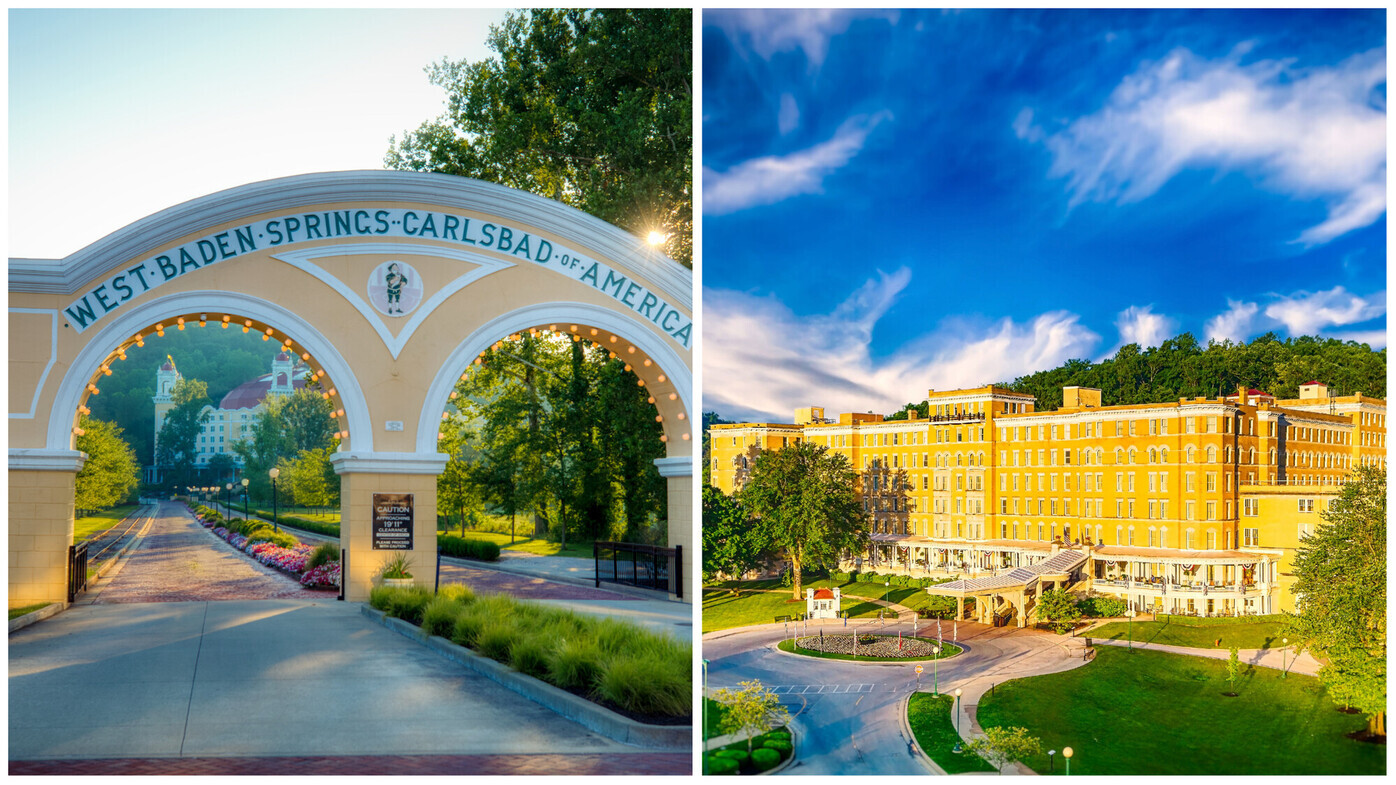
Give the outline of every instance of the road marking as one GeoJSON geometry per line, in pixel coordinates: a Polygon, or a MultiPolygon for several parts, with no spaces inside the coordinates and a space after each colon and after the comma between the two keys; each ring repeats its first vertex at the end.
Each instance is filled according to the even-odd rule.
{"type": "Polygon", "coordinates": [[[767,688],[773,693],[778,695],[835,694],[850,694],[873,693],[878,685],[865,683],[859,684],[811,684],[777,685],[767,688]]]}

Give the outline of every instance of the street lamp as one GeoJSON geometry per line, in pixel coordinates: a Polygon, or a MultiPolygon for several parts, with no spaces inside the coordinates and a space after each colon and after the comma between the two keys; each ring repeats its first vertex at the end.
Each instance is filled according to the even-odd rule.
{"type": "Polygon", "coordinates": [[[1046,752],[1049,758],[1049,774],[1054,773],[1054,762],[1056,753],[1056,749],[1051,749],[1046,752]]]}
{"type": "MultiPolygon", "coordinates": [[[[884,582],[885,591],[884,589],[884,608],[885,608],[887,601],[890,589],[890,579],[884,582]]],[[[880,611],[880,618],[882,618],[882,611],[880,611]]]]}
{"type": "Polygon", "coordinates": [[[244,477],[241,481],[241,484],[244,496],[244,520],[249,519],[248,502],[248,487],[250,482],[249,479],[244,477]]]}
{"type": "Polygon", "coordinates": [[[1282,678],[1287,677],[1287,637],[1282,639],[1282,678]]]}
{"type": "Polygon", "coordinates": [[[1069,777],[1070,771],[1070,760],[1073,755],[1073,749],[1070,747],[1063,747],[1062,753],[1066,761],[1066,770],[1065,775],[1069,777]]]}
{"type": "Polygon", "coordinates": [[[959,704],[962,693],[962,688],[957,688],[954,692],[955,701],[954,705],[955,715],[955,725],[957,737],[955,745],[951,752],[957,754],[962,752],[962,748],[960,743],[959,730],[959,704]]]}
{"type": "Polygon", "coordinates": [[[1129,643],[1127,648],[1132,652],[1132,620],[1137,614],[1137,612],[1131,608],[1126,611],[1126,616],[1128,620],[1127,624],[1129,632],[1129,643]]]}
{"type": "Polygon", "coordinates": [[[706,708],[708,697],[707,679],[709,660],[705,658],[702,661],[703,690],[702,715],[703,731],[702,735],[703,741],[703,745],[700,752],[706,756],[706,747],[707,737],[706,708]]]}
{"type": "Polygon", "coordinates": [[[228,482],[225,487],[226,492],[224,505],[226,510],[231,514],[230,504],[232,487],[234,483],[228,482]]]}
{"type": "Polygon", "coordinates": [[[941,646],[937,644],[932,646],[934,658],[933,659],[933,695],[938,695],[938,661],[941,650],[941,646]]]}
{"type": "Polygon", "coordinates": [[[277,482],[280,472],[279,468],[274,467],[269,470],[269,476],[271,480],[273,495],[273,517],[274,531],[279,533],[279,528],[277,524],[278,520],[277,493],[277,482]]]}

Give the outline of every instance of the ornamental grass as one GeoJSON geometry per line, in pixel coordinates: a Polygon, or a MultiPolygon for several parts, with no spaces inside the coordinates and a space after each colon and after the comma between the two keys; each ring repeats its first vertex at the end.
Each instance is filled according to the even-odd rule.
{"type": "Polygon", "coordinates": [[[387,613],[419,624],[431,634],[442,636],[535,678],[640,715],[688,718],[692,714],[691,645],[618,619],[593,617],[519,600],[500,594],[476,594],[466,587],[451,584],[433,596],[427,589],[375,587],[370,593],[370,605],[387,613]]]}

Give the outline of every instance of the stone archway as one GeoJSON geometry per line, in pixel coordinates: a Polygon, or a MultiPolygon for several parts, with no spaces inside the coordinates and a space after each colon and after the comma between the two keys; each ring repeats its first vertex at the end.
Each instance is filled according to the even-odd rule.
{"type": "MultiPolygon", "coordinates": [[[[558,325],[626,353],[662,419],[666,457],[656,462],[669,487],[669,544],[688,544],[692,538],[692,280],[690,271],[650,251],[635,237],[562,204],[492,184],[442,175],[399,172],[338,172],[285,178],[235,188],[181,204],[137,222],[62,260],[10,260],[10,602],[62,600],[73,520],[73,479],[84,457],[72,448],[76,418],[104,369],[134,341],[152,338],[149,329],[199,321],[258,329],[324,373],[336,404],[341,443],[333,462],[342,479],[342,541],[349,554],[346,594],[353,600],[366,598],[370,577],[387,554],[373,549],[368,532],[373,493],[413,493],[416,499],[413,544],[419,560],[435,558],[435,482],[448,458],[435,449],[436,424],[454,381],[477,354],[504,336],[534,327],[558,325]]],[[[690,549],[685,549],[683,575],[693,575],[690,549]]]]}

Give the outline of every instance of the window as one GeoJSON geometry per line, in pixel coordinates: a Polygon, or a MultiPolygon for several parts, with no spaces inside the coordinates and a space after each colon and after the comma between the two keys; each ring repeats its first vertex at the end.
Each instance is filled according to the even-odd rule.
{"type": "Polygon", "coordinates": [[[1258,538],[1259,528],[1246,528],[1243,530],[1244,540],[1244,545],[1247,547],[1259,547],[1258,538]]]}
{"type": "Polygon", "coordinates": [[[1252,517],[1258,516],[1258,499],[1243,499],[1243,516],[1252,517]]]}
{"type": "Polygon", "coordinates": [[[1216,473],[1212,472],[1208,472],[1205,477],[1205,488],[1207,492],[1216,492],[1216,473]]]}
{"type": "Polygon", "coordinates": [[[1208,521],[1216,520],[1216,501],[1208,501],[1206,504],[1206,513],[1208,521]]]}
{"type": "Polygon", "coordinates": [[[1194,520],[1195,518],[1194,510],[1195,504],[1193,501],[1185,501],[1185,512],[1184,516],[1186,520],[1194,520]]]}
{"type": "Polygon", "coordinates": [[[1309,513],[1314,512],[1314,499],[1310,498],[1306,499],[1302,498],[1298,500],[1298,512],[1303,513],[1309,513]]]}

